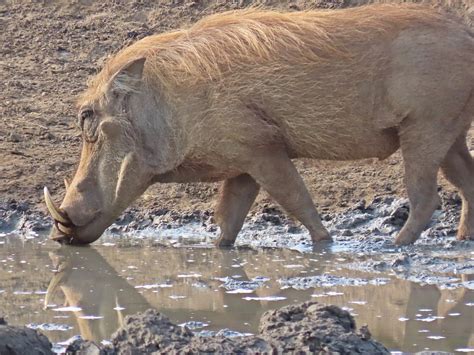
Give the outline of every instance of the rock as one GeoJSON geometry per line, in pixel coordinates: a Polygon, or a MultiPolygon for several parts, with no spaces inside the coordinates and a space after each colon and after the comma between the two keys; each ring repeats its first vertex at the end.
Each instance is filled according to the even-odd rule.
{"type": "Polygon", "coordinates": [[[96,355],[105,354],[106,352],[100,349],[98,345],[91,341],[83,340],[83,339],[79,337],[79,338],[74,340],[66,349],[66,354],[85,355],[96,355]]]}
{"type": "Polygon", "coordinates": [[[52,346],[47,337],[35,330],[24,327],[9,326],[2,317],[0,319],[0,354],[17,355],[29,354],[34,355],[44,355],[53,354],[52,350],[52,346]]]}
{"type": "Polygon", "coordinates": [[[406,204],[404,204],[399,207],[391,214],[389,218],[386,219],[385,223],[394,226],[398,227],[402,227],[405,223],[408,218],[409,214],[409,206],[406,204]]]}
{"type": "Polygon", "coordinates": [[[269,213],[263,213],[261,216],[262,220],[270,223],[274,225],[281,225],[282,223],[281,218],[277,215],[267,214],[269,213]]]}
{"type": "Polygon", "coordinates": [[[193,336],[187,327],[180,327],[174,324],[164,315],[153,309],[150,309],[142,313],[126,317],[124,326],[112,335],[112,347],[120,354],[136,354],[158,352],[163,353],[167,351],[175,351],[187,345],[193,336]]]}
{"type": "MultiPolygon", "coordinates": [[[[261,318],[258,336],[225,337],[219,333],[209,336],[198,336],[194,334],[186,327],[180,327],[172,323],[167,317],[155,310],[147,310],[146,312],[125,318],[125,325],[112,336],[112,344],[100,350],[100,354],[142,354],[156,353],[160,354],[177,353],[244,353],[248,354],[261,353],[265,354],[294,352],[303,353],[328,353],[351,354],[367,353],[374,354],[389,354],[388,350],[381,344],[373,340],[367,327],[363,327],[357,333],[354,318],[347,312],[336,306],[328,306],[312,302],[308,302],[297,305],[290,305],[277,310],[268,311],[261,318]]],[[[82,349],[90,350],[91,344],[79,344],[82,349]]],[[[98,352],[83,352],[82,354],[99,354],[98,352]]]]}
{"type": "Polygon", "coordinates": [[[286,232],[290,234],[297,234],[302,233],[302,232],[301,228],[295,225],[288,225],[286,228],[286,232]]]}
{"type": "Polygon", "coordinates": [[[405,253],[400,255],[392,262],[392,268],[405,267],[409,266],[410,264],[410,258],[408,254],[405,253]]]}
{"type": "Polygon", "coordinates": [[[258,337],[252,336],[236,337],[232,338],[221,336],[214,336],[212,337],[193,337],[190,343],[179,349],[179,353],[188,354],[204,353],[229,354],[269,354],[273,353],[273,348],[264,340],[258,337]]]}
{"type": "Polygon", "coordinates": [[[348,229],[346,229],[340,234],[343,236],[353,236],[353,232],[348,229]]]}
{"type": "Polygon", "coordinates": [[[364,327],[356,334],[356,325],[353,317],[347,312],[336,306],[326,306],[312,301],[296,305],[290,305],[277,310],[268,311],[262,317],[259,328],[261,336],[275,348],[277,353],[285,353],[297,351],[299,353],[327,353],[350,354],[386,354],[390,353],[383,345],[371,339],[367,328],[364,327]]]}

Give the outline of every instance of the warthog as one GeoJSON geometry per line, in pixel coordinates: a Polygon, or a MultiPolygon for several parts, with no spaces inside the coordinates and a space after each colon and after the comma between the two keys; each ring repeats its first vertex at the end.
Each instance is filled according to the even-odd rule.
{"type": "Polygon", "coordinates": [[[416,5],[374,5],[334,11],[281,12],[254,10],[235,11],[206,17],[188,29],[147,37],[124,49],[110,59],[79,100],[78,124],[82,130],[83,142],[80,164],[60,207],[56,207],[45,187],[46,202],[61,234],[57,239],[88,244],[96,240],[127,206],[154,183],[225,180],[215,214],[221,233],[216,245],[228,246],[233,244],[247,214],[261,187],[308,229],[313,242],[331,239],[292,160],[296,158],[352,160],[375,157],[383,160],[400,148],[404,160],[406,185],[411,207],[408,220],[396,239],[398,245],[414,242],[426,226],[439,202],[437,191],[437,173],[440,168],[450,182],[460,190],[464,203],[457,237],[468,238],[474,233],[474,163],[466,144],[466,135],[474,115],[474,35],[460,22],[429,8],[416,5]]]}

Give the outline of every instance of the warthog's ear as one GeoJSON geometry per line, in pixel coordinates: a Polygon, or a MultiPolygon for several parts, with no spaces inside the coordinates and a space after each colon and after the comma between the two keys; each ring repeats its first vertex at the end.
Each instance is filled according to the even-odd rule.
{"type": "Polygon", "coordinates": [[[118,93],[124,93],[135,92],[139,90],[139,86],[143,74],[144,66],[146,58],[140,58],[133,60],[122,67],[113,77],[111,81],[111,90],[118,93]]]}
{"type": "Polygon", "coordinates": [[[141,79],[143,72],[144,66],[146,59],[147,58],[140,58],[132,61],[125,65],[119,72],[127,75],[132,78],[137,79],[141,79]]]}

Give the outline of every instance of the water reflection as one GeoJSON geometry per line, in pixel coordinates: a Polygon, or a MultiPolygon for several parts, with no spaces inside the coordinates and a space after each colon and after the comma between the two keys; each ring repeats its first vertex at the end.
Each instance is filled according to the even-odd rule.
{"type": "MultiPolygon", "coordinates": [[[[244,296],[261,297],[276,296],[283,292],[277,282],[263,282],[264,286],[252,291],[251,295],[228,293],[229,289],[220,287],[226,279],[230,278],[244,284],[261,275],[271,275],[276,271],[281,276],[294,276],[302,271],[290,271],[281,266],[277,267],[267,260],[263,264],[260,260],[269,256],[247,250],[242,258],[239,252],[204,249],[144,249],[100,250],[110,260],[110,264],[94,247],[72,247],[68,246],[49,253],[55,269],[54,275],[50,282],[45,300],[49,312],[59,309],[56,300],[64,298],[63,307],[77,307],[79,310],[73,312],[79,330],[83,338],[98,341],[108,338],[119,326],[125,315],[135,313],[151,307],[157,308],[179,323],[191,320],[210,321],[212,329],[229,328],[245,331],[255,331],[261,314],[272,307],[272,301],[247,301],[244,296]]],[[[285,298],[290,296],[294,299],[309,300],[311,291],[301,292],[287,289],[285,298]]],[[[303,260],[298,266],[302,268],[308,268],[308,262],[303,260]]],[[[279,253],[279,260],[291,260],[279,253]]]]}
{"type": "MultiPolygon", "coordinates": [[[[357,314],[356,319],[359,325],[368,324],[375,338],[381,341],[388,347],[392,349],[402,349],[406,351],[418,351],[426,348],[449,351],[459,348],[474,347],[474,308],[466,305],[473,301],[474,293],[463,288],[452,290],[441,290],[435,285],[421,285],[403,280],[393,279],[390,283],[384,286],[368,286],[339,289],[345,294],[334,297],[330,300],[336,304],[352,308],[352,312],[357,314]]],[[[467,280],[467,276],[462,277],[467,280]]]]}
{"type": "Polygon", "coordinates": [[[140,312],[152,307],[140,293],[123,278],[118,275],[116,271],[94,248],[70,247],[64,247],[48,253],[56,270],[50,282],[45,299],[45,308],[59,309],[54,301],[59,291],[65,299],[63,307],[78,310],[73,312],[76,320],[79,332],[84,339],[99,341],[109,338],[116,329],[123,324],[124,315],[140,312]]]}
{"type": "MultiPolygon", "coordinates": [[[[98,342],[109,337],[119,327],[125,316],[153,307],[168,315],[174,322],[199,321],[209,324],[208,329],[228,328],[243,332],[257,332],[259,318],[265,310],[311,299],[347,307],[355,315],[358,325],[368,324],[374,337],[394,350],[419,351],[425,348],[448,351],[460,348],[474,347],[473,327],[474,311],[474,292],[465,288],[446,290],[433,285],[421,285],[396,278],[392,275],[364,273],[346,269],[340,266],[351,261],[348,255],[332,254],[327,248],[306,255],[290,250],[223,250],[200,248],[174,248],[97,246],[93,247],[57,247],[53,243],[44,246],[7,243],[0,248],[0,261],[5,260],[0,271],[1,289],[0,308],[13,324],[26,324],[32,322],[66,323],[73,326],[74,330],[59,332],[47,333],[55,342],[79,333],[84,337],[98,342]],[[281,288],[280,279],[323,275],[328,275],[369,280],[386,276],[391,280],[385,285],[342,286],[338,285],[312,287],[308,289],[281,288]],[[255,280],[249,293],[230,293],[223,285],[226,278],[238,282],[255,280]],[[18,291],[47,290],[46,295],[14,294],[18,291]],[[246,300],[248,298],[284,297],[284,301],[246,300]],[[76,307],[74,312],[57,311],[63,307],[76,307]],[[42,311],[43,302],[50,306],[42,311]]],[[[464,276],[464,282],[473,276],[464,276]]]]}

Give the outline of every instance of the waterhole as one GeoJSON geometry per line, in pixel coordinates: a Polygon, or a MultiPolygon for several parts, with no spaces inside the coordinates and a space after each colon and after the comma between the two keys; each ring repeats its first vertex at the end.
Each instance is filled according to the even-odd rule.
{"type": "Polygon", "coordinates": [[[456,351],[474,351],[474,293],[471,278],[473,255],[471,250],[436,253],[430,250],[412,255],[408,253],[369,253],[353,252],[350,247],[336,244],[304,252],[295,250],[270,248],[262,249],[245,248],[221,250],[205,245],[183,245],[179,247],[114,243],[107,239],[90,247],[61,247],[45,238],[21,238],[13,234],[1,234],[0,239],[0,313],[11,325],[22,325],[41,330],[60,350],[62,343],[77,335],[98,342],[106,342],[127,316],[153,307],[164,313],[176,323],[184,325],[204,336],[219,331],[230,336],[257,333],[260,316],[267,310],[312,299],[324,303],[339,305],[353,314],[359,327],[367,323],[374,338],[393,351],[413,352],[425,350],[456,351]]]}

